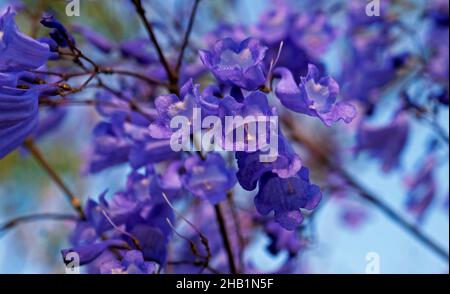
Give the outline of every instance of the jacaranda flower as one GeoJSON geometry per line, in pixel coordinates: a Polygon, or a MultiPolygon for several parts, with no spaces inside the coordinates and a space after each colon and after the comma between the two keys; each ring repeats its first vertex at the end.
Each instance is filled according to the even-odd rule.
{"type": "Polygon", "coordinates": [[[49,46],[47,44],[39,42],[21,33],[18,28],[14,20],[15,14],[9,7],[4,14],[0,18],[0,72],[13,72],[37,69],[46,63],[50,54],[49,46]]]}
{"type": "Polygon", "coordinates": [[[383,170],[387,172],[399,165],[400,157],[408,139],[409,127],[408,117],[406,113],[400,111],[396,116],[392,122],[384,126],[373,126],[365,124],[361,125],[358,131],[356,139],[357,139],[357,144],[355,148],[355,152],[366,151],[371,155],[379,159],[382,164],[383,170]]]}
{"type": "Polygon", "coordinates": [[[112,41],[111,41],[102,35],[96,32],[90,28],[86,26],[82,25],[75,25],[73,28],[74,31],[80,33],[86,40],[88,42],[101,51],[105,53],[110,53],[113,49],[115,47],[112,41]]]}
{"type": "Polygon", "coordinates": [[[209,201],[214,204],[218,203],[224,199],[228,190],[230,190],[236,183],[235,171],[225,165],[226,163],[222,156],[216,153],[208,153],[205,160],[202,160],[199,156],[194,155],[185,160],[184,166],[185,172],[181,179],[184,187],[196,196],[209,201]]]}
{"type": "Polygon", "coordinates": [[[204,64],[220,82],[230,85],[234,85],[247,90],[255,90],[264,85],[266,79],[263,70],[263,61],[267,48],[260,44],[257,40],[249,38],[239,43],[230,38],[226,38],[217,42],[214,48],[213,52],[207,51],[200,51],[199,54],[204,64]]]}
{"type": "Polygon", "coordinates": [[[319,79],[319,72],[316,66],[309,64],[306,77],[301,77],[301,83],[297,85],[290,71],[285,68],[277,68],[274,72],[282,77],[276,87],[275,93],[283,105],[293,111],[315,117],[321,119],[327,126],[331,126],[333,122],[342,120],[349,124],[356,115],[356,110],[354,106],[344,101],[337,101],[339,93],[339,86],[333,78],[329,77],[324,77],[319,79]]]}
{"type": "Polygon", "coordinates": [[[271,162],[261,162],[260,159],[261,151],[252,152],[250,153],[241,151],[235,153],[239,170],[237,173],[237,177],[242,187],[247,190],[251,191],[255,189],[258,181],[261,177],[261,176],[267,172],[271,172],[276,174],[282,178],[288,178],[296,175],[303,165],[300,158],[295,152],[286,138],[280,133],[277,138],[278,140],[278,155],[275,161],[271,162]]]}
{"type": "Polygon", "coordinates": [[[44,14],[41,19],[40,23],[45,27],[52,29],[49,34],[52,39],[61,47],[65,48],[66,47],[74,46],[76,43],[74,37],[72,36],[61,22],[57,20],[55,16],[51,14],[44,14]]]}
{"type": "Polygon", "coordinates": [[[279,178],[276,174],[269,172],[263,175],[259,183],[259,190],[254,200],[257,211],[262,215],[266,215],[273,211],[275,219],[281,226],[288,230],[293,230],[302,223],[303,219],[302,213],[300,209],[312,210],[318,205],[322,197],[322,194],[319,187],[310,183],[309,175],[309,171],[306,167],[302,167],[296,176],[288,178],[279,178]]]}
{"type": "Polygon", "coordinates": [[[145,261],[142,252],[137,250],[128,250],[124,255],[122,260],[113,259],[110,261],[101,264],[100,269],[100,274],[156,274],[158,267],[157,263],[150,261],[145,261]]]}

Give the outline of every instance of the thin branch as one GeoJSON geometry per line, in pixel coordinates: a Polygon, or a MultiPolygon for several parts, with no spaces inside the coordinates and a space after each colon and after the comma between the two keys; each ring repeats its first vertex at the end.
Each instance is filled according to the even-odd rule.
{"type": "Polygon", "coordinates": [[[107,67],[105,68],[101,68],[99,69],[100,73],[105,74],[112,74],[123,75],[133,77],[141,80],[146,82],[151,85],[160,85],[165,87],[169,87],[170,85],[162,81],[155,79],[152,78],[142,74],[126,70],[120,69],[116,69],[107,67]]]}
{"type": "Polygon", "coordinates": [[[245,244],[245,241],[240,225],[239,215],[236,209],[235,203],[234,202],[234,198],[233,191],[230,190],[227,194],[227,200],[229,204],[231,213],[233,219],[234,225],[236,232],[237,237],[239,246],[239,254],[238,252],[239,260],[239,264],[241,273],[244,269],[244,260],[243,256],[245,244]]]}
{"type": "Polygon", "coordinates": [[[225,220],[222,213],[221,209],[220,204],[215,204],[214,207],[216,216],[219,226],[222,239],[223,243],[226,250],[231,274],[237,274],[237,271],[233,254],[232,249],[231,243],[229,239],[225,223],[225,220]]]}
{"type": "Polygon", "coordinates": [[[329,156],[330,152],[328,152],[317,143],[306,136],[297,128],[292,116],[287,115],[282,117],[282,121],[290,132],[290,135],[292,139],[308,148],[316,159],[318,161],[332,170],[339,172],[347,181],[353,187],[358,191],[358,195],[372,204],[393,221],[399,225],[427,247],[430,249],[442,258],[448,261],[449,257],[448,252],[429,238],[419,229],[415,226],[411,224],[377,197],[371,193],[360,184],[353,179],[348,172],[343,169],[340,165],[335,163],[329,156]]]}
{"type": "Polygon", "coordinates": [[[190,36],[195,21],[195,17],[197,13],[198,3],[199,5],[200,0],[195,0],[189,20],[188,26],[186,32],[184,36],[183,41],[175,69],[175,72],[179,74],[179,71],[181,67],[184,56],[185,51],[188,46],[190,36]]]}
{"type": "MultiPolygon", "coordinates": [[[[181,260],[177,261],[168,261],[168,265],[191,265],[195,266],[202,267],[204,266],[202,261],[192,261],[184,260],[181,260]]],[[[213,273],[216,274],[221,274],[219,271],[215,269],[210,266],[207,266],[206,269],[207,269],[213,273]]]]}
{"type": "Polygon", "coordinates": [[[169,80],[171,84],[176,85],[178,80],[176,73],[174,73],[169,64],[155,35],[152,24],[148,20],[145,15],[146,13],[141,0],[131,0],[135,7],[136,11],[145,27],[150,39],[155,47],[161,63],[165,69],[169,80]]]}
{"type": "Polygon", "coordinates": [[[38,213],[34,214],[17,217],[6,222],[0,226],[0,234],[15,227],[15,226],[26,223],[37,221],[49,220],[62,221],[73,221],[75,222],[79,220],[78,216],[65,214],[55,213],[38,213]]]}
{"type": "Polygon", "coordinates": [[[82,219],[85,219],[85,215],[81,206],[80,200],[74,195],[55,170],[51,166],[47,161],[39,149],[34,143],[32,139],[28,139],[24,141],[24,145],[30,152],[36,160],[52,179],[60,188],[64,192],[73,208],[75,209],[82,219]]]}
{"type": "MultiPolygon", "coordinates": [[[[78,99],[74,100],[65,98],[57,99],[48,99],[44,98],[39,100],[39,106],[47,106],[51,107],[60,106],[91,106],[95,105],[99,103],[97,100],[93,99],[78,99]]],[[[105,103],[107,102],[103,102],[101,103],[105,103]]],[[[115,105],[113,104],[111,103],[111,105],[115,105]]]]}
{"type": "Polygon", "coordinates": [[[449,257],[448,252],[428,237],[416,226],[410,223],[403,218],[396,212],[391,208],[379,199],[369,192],[349,174],[345,171],[341,169],[340,173],[351,186],[357,189],[360,196],[375,206],[383,212],[387,216],[404,228],[420,241],[431,249],[442,258],[448,261],[449,257]]]}

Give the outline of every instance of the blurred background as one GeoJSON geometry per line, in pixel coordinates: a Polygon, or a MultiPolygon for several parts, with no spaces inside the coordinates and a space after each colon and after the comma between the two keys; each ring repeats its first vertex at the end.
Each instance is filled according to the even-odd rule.
{"type": "MultiPolygon", "coordinates": [[[[364,273],[367,265],[367,253],[376,252],[380,259],[381,273],[448,273],[448,262],[440,258],[384,214],[359,198],[355,196],[341,199],[331,197],[322,202],[311,228],[314,244],[299,257],[304,273],[364,273]],[[347,209],[358,211],[357,215],[347,215],[347,209]]],[[[96,197],[107,188],[112,192],[124,187],[128,168],[120,166],[95,174],[85,175],[85,159],[90,150],[92,139],[91,132],[99,118],[93,109],[73,107],[58,130],[43,138],[39,144],[51,164],[63,177],[80,198],[96,197]]],[[[340,142],[346,168],[358,181],[411,223],[416,223],[416,219],[404,208],[408,191],[404,176],[412,174],[420,167],[423,157],[427,154],[429,143],[435,135],[427,125],[418,120],[412,122],[409,140],[400,160],[400,167],[388,173],[383,171],[379,162],[364,154],[356,156],[351,151],[355,143],[351,133],[357,125],[340,126],[340,142]]],[[[0,234],[0,273],[63,273],[65,268],[60,255],[60,249],[68,246],[68,235],[73,227],[73,223],[61,221],[38,221],[17,226],[0,234]]],[[[58,189],[30,156],[23,150],[18,150],[0,161],[0,224],[22,215],[39,212],[73,212],[58,189]]],[[[38,22],[41,11],[52,9],[66,25],[79,23],[91,26],[96,31],[117,42],[143,33],[130,1],[81,0],[81,16],[67,17],[64,12],[67,1],[62,0],[46,1],[42,0],[28,1],[13,1],[15,5],[20,2],[35,13],[30,15],[18,14],[17,21],[21,30],[31,35],[42,36],[43,32],[31,26],[31,22],[38,22]]],[[[255,0],[223,1],[212,1],[204,0],[201,4],[192,39],[198,42],[221,21],[245,25],[255,24],[273,1],[255,0]]],[[[417,225],[430,238],[449,252],[449,221],[448,208],[449,174],[448,145],[443,144],[437,151],[438,163],[435,172],[437,187],[436,195],[424,218],[417,225]]],[[[277,269],[287,258],[287,252],[281,252],[274,256],[266,248],[269,242],[263,233],[255,237],[245,254],[245,258],[261,270],[270,271],[277,269]]],[[[417,19],[429,1],[400,1],[410,4],[396,17],[403,18],[405,23],[410,25],[415,34],[400,41],[397,46],[417,51],[427,23],[416,23],[417,19]]],[[[181,15],[191,8],[191,0],[152,0],[154,22],[181,15]]],[[[379,110],[371,118],[371,123],[382,124],[389,121],[390,115],[395,110],[399,92],[393,87],[389,91],[385,91],[379,101],[379,110]]],[[[343,38],[334,43],[321,58],[331,75],[338,74],[341,69],[343,38]]],[[[448,135],[448,107],[440,110],[436,118],[438,123],[448,135]]],[[[337,10],[328,14],[328,20],[340,29],[342,14],[337,10]]],[[[330,11],[335,4],[341,1],[315,1],[316,5],[330,11]]],[[[427,85],[417,80],[416,87],[418,92],[427,85]]],[[[11,1],[0,0],[0,9],[6,7],[11,1]]],[[[382,6],[386,2],[399,2],[381,0],[382,6]]],[[[182,24],[187,21],[181,17],[182,24]]]]}

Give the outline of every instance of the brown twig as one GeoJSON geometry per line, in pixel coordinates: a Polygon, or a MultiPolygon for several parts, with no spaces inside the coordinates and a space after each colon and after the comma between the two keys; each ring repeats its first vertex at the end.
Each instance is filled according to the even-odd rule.
{"type": "Polygon", "coordinates": [[[449,257],[448,252],[429,238],[419,229],[416,226],[412,225],[380,199],[371,193],[359,183],[345,170],[338,164],[334,162],[327,151],[317,143],[301,132],[296,127],[294,120],[289,114],[282,117],[282,121],[289,131],[292,139],[305,146],[320,163],[339,173],[358,193],[358,195],[375,206],[388,217],[403,228],[418,240],[442,258],[448,261],[449,257]]]}
{"type": "Polygon", "coordinates": [[[230,209],[236,231],[237,238],[239,246],[239,263],[240,271],[243,272],[244,268],[243,256],[245,244],[245,241],[240,225],[239,215],[236,209],[235,203],[234,202],[233,191],[230,190],[227,194],[227,199],[230,209]]]}
{"type": "Polygon", "coordinates": [[[226,227],[225,220],[223,214],[221,210],[220,204],[215,204],[217,205],[214,205],[215,212],[221,235],[223,243],[224,246],[226,250],[231,274],[237,274],[237,269],[235,263],[234,257],[231,244],[226,227]]]}
{"type": "Polygon", "coordinates": [[[8,221],[7,222],[0,226],[0,233],[11,229],[17,225],[19,225],[25,223],[36,221],[48,220],[67,221],[78,221],[79,219],[77,216],[73,215],[64,214],[56,213],[38,213],[34,214],[17,217],[8,221]]]}
{"type": "Polygon", "coordinates": [[[178,81],[178,78],[176,74],[172,69],[167,60],[158,41],[154,32],[152,24],[149,21],[146,16],[146,13],[141,0],[131,0],[135,7],[136,11],[145,27],[150,39],[152,42],[157,52],[159,59],[165,70],[167,74],[169,80],[172,85],[177,85],[178,81]]]}
{"type": "Polygon", "coordinates": [[[82,219],[85,219],[85,215],[83,209],[82,209],[80,200],[74,195],[55,170],[51,166],[47,161],[40,150],[34,143],[32,139],[28,139],[24,141],[24,145],[30,152],[36,160],[40,165],[65,194],[73,208],[75,209],[82,219]]]}
{"type": "Polygon", "coordinates": [[[184,56],[185,51],[188,45],[191,32],[195,21],[195,17],[197,13],[198,3],[199,5],[200,0],[195,0],[190,16],[188,26],[186,32],[184,36],[182,45],[180,51],[175,69],[175,73],[176,71],[179,75],[179,71],[181,67],[184,56]]]}

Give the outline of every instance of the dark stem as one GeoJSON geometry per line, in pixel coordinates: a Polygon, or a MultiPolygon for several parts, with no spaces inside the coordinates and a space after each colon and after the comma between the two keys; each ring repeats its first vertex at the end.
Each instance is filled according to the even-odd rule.
{"type": "Polygon", "coordinates": [[[214,207],[216,216],[219,226],[222,239],[223,243],[226,250],[230,269],[230,273],[235,274],[237,274],[237,271],[232,250],[231,242],[230,242],[227,231],[224,218],[221,209],[220,204],[215,204],[214,207]]]}
{"type": "Polygon", "coordinates": [[[171,86],[162,81],[155,79],[154,79],[143,74],[121,69],[116,69],[107,67],[105,68],[100,68],[100,73],[105,74],[112,74],[123,75],[133,77],[141,80],[146,82],[151,85],[159,85],[167,87],[171,86]]]}
{"type": "Polygon", "coordinates": [[[191,32],[195,21],[195,17],[197,13],[198,3],[199,5],[200,0],[195,0],[192,11],[190,15],[188,26],[186,31],[178,58],[175,70],[178,74],[181,67],[184,56],[185,51],[188,45],[191,32]]]}
{"type": "Polygon", "coordinates": [[[358,195],[372,204],[376,207],[388,217],[399,225],[427,247],[439,255],[439,256],[448,261],[449,257],[448,252],[426,236],[415,226],[411,224],[377,197],[369,192],[352,178],[348,173],[332,160],[328,155],[333,153],[328,151],[315,142],[300,132],[292,118],[288,113],[287,115],[282,117],[282,121],[290,132],[291,138],[308,148],[317,161],[333,170],[339,172],[348,182],[353,187],[358,191],[358,195]]]}
{"type": "Polygon", "coordinates": [[[48,220],[63,221],[78,221],[79,219],[77,216],[73,215],[62,214],[56,213],[38,213],[36,214],[35,214],[23,216],[18,217],[8,221],[7,222],[0,226],[0,233],[11,229],[17,225],[19,225],[25,223],[36,221],[48,220]]]}
{"type": "Polygon", "coordinates": [[[146,13],[141,0],[131,0],[135,7],[136,11],[145,27],[150,39],[155,47],[161,63],[165,69],[166,72],[169,79],[169,82],[173,85],[177,85],[178,81],[177,75],[173,71],[163,53],[161,46],[160,46],[153,29],[152,25],[146,17],[145,15],[146,13]]]}
{"type": "Polygon", "coordinates": [[[39,149],[34,143],[32,139],[27,139],[24,143],[25,146],[30,152],[36,160],[40,165],[65,194],[73,208],[75,209],[82,219],[85,219],[85,215],[82,208],[79,200],[70,190],[56,171],[52,168],[43,155],[39,149]]]}
{"type": "MultiPolygon", "coordinates": [[[[39,101],[39,106],[46,106],[50,107],[63,106],[91,106],[95,105],[99,102],[98,101],[94,99],[79,99],[73,100],[65,98],[55,99],[54,100],[45,98],[41,98],[39,101]]],[[[112,102],[111,105],[113,105],[112,102]]]]}
{"type": "Polygon", "coordinates": [[[243,256],[245,244],[245,241],[240,225],[239,215],[236,209],[236,206],[234,202],[234,196],[232,191],[227,192],[227,200],[229,204],[231,213],[236,231],[239,247],[239,254],[238,252],[239,260],[239,268],[242,273],[244,269],[243,256]]]}

